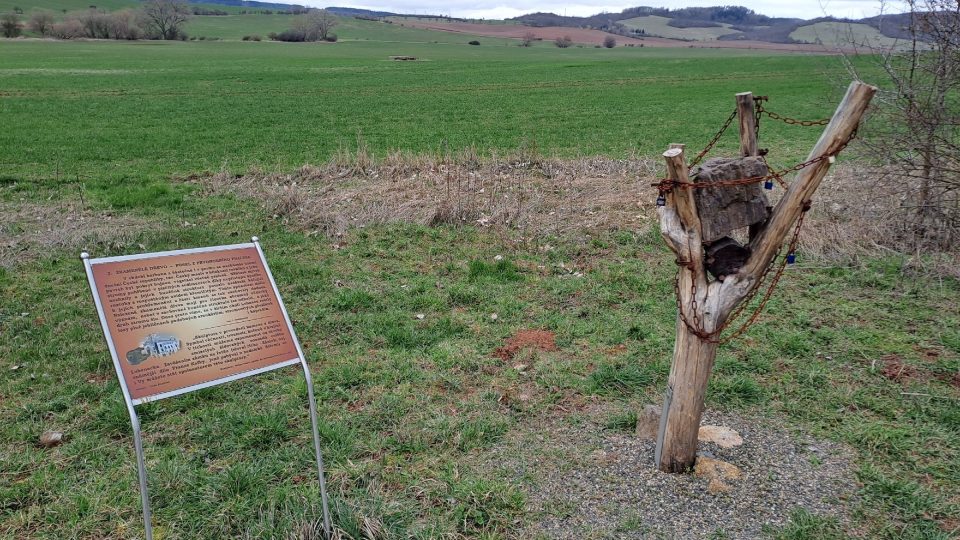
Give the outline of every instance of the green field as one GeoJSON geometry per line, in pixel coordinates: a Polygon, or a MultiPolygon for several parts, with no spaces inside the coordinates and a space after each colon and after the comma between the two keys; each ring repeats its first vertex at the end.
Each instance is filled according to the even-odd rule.
{"type": "Polygon", "coordinates": [[[876,48],[889,48],[903,41],[883,35],[880,31],[866,24],[855,24],[839,22],[821,22],[810,25],[802,26],[790,34],[790,38],[802,43],[821,43],[828,46],[866,46],[876,48]]]}
{"type": "MultiPolygon", "coordinates": [[[[408,16],[391,16],[386,19],[396,23],[402,23],[406,21],[441,22],[450,22],[451,19],[432,17],[408,16]]],[[[482,19],[456,19],[454,21],[481,24],[504,25],[516,25],[520,24],[519,22],[510,20],[482,19]]]]}
{"type": "MultiPolygon", "coordinates": [[[[451,33],[403,27],[398,24],[391,24],[347,18],[341,18],[338,24],[333,30],[340,40],[367,40],[386,42],[458,43],[463,44],[473,39],[481,40],[486,45],[503,45],[508,42],[513,44],[517,41],[461,35],[451,33]]],[[[265,39],[270,32],[279,32],[290,27],[295,17],[291,15],[236,14],[225,16],[196,16],[190,20],[185,29],[190,36],[197,37],[202,36],[238,40],[247,35],[259,35],[265,39]]]]}
{"type": "Polygon", "coordinates": [[[93,5],[99,9],[112,10],[135,7],[137,6],[137,2],[133,0],[30,0],[26,2],[18,0],[0,0],[0,12],[7,12],[12,11],[18,7],[23,10],[27,16],[33,10],[43,9],[57,12],[87,10],[93,5]]]}
{"type": "MultiPolygon", "coordinates": [[[[519,48],[501,40],[481,39],[481,47],[465,44],[470,37],[384,25],[375,31],[359,22],[339,28],[345,42],[334,44],[301,44],[262,42],[0,42],[0,100],[6,125],[16,127],[0,131],[0,161],[4,177],[36,180],[78,175],[98,181],[157,180],[204,170],[264,168],[281,170],[327,160],[341,148],[353,145],[359,133],[375,153],[381,156],[393,148],[419,152],[475,147],[482,153],[510,151],[533,139],[544,154],[557,156],[654,154],[677,141],[703,146],[732,108],[732,94],[747,89],[772,96],[771,107],[793,116],[819,118],[828,115],[837,94],[827,75],[841,69],[834,57],[761,55],[750,52],[670,49],[519,48]],[[390,55],[414,55],[420,62],[394,62],[390,55]],[[376,33],[389,41],[369,41],[376,33]]],[[[770,124],[770,136],[783,139],[778,149],[784,159],[796,159],[810,146],[817,134],[770,124]]]]}
{"type": "Polygon", "coordinates": [[[669,26],[670,18],[659,16],[642,16],[616,21],[628,28],[645,30],[645,35],[675,39],[690,40],[713,40],[725,35],[741,33],[731,28],[731,24],[723,23],[718,27],[698,27],[682,28],[669,26]]]}
{"type": "MultiPolygon", "coordinates": [[[[585,230],[587,215],[612,211],[603,196],[580,216],[558,203],[555,228],[528,230],[458,224],[364,223],[327,237],[323,222],[306,222],[295,187],[344,194],[363,182],[383,182],[383,207],[402,184],[430,191],[425,177],[440,175],[437,159],[471,149],[484,158],[500,155],[502,169],[491,173],[467,155],[464,174],[529,183],[529,190],[573,197],[572,179],[550,172],[547,157],[657,158],[672,141],[701,149],[732,110],[736,91],[770,95],[769,109],[808,120],[829,116],[839,97],[843,69],[838,57],[695,49],[517,47],[515,42],[435,32],[366,21],[343,21],[336,45],[235,41],[286,23],[282,15],[195,18],[188,31],[229,41],[143,42],[0,40],[0,449],[0,538],[124,538],[142,535],[129,421],[77,254],[82,248],[102,256],[240,242],[259,235],[313,370],[336,524],[346,538],[548,538],[538,524],[575,514],[567,501],[530,511],[544,473],[589,464],[597,448],[585,443],[563,456],[541,439],[509,458],[544,466],[520,470],[501,460],[504,449],[550,425],[607,439],[632,434],[638,409],[662,399],[675,332],[674,259],[658,236],[649,184],[657,172],[646,168],[607,181],[635,187],[617,209],[630,218],[614,227],[585,230]],[[556,351],[523,350],[514,362],[493,353],[520,329],[544,329],[556,334],[556,351]],[[339,168],[322,178],[283,175],[340,158],[339,168]],[[66,432],[65,444],[47,450],[36,442],[48,428],[66,432]],[[221,186],[252,170],[260,183],[232,191],[221,186]],[[394,150],[405,152],[407,162],[363,163],[367,150],[378,160],[394,150]],[[277,181],[284,203],[258,195],[277,181]],[[392,62],[390,55],[416,55],[417,62],[392,62]]],[[[740,339],[721,348],[706,407],[772,423],[786,441],[827,439],[851,448],[857,496],[842,503],[846,522],[789,507],[790,523],[766,529],[763,536],[784,540],[861,538],[946,540],[956,536],[960,509],[960,342],[957,280],[916,271],[922,259],[875,252],[837,260],[804,260],[786,275],[765,316],[740,339]]],[[[302,377],[289,369],[141,407],[158,539],[314,538],[319,516],[302,377]]],[[[819,132],[764,121],[761,142],[779,164],[803,157],[819,132]]],[[[584,538],[640,537],[646,525],[626,513],[613,525],[584,529],[584,538]]],[[[735,153],[736,135],[722,138],[717,154],[735,153]]],[[[732,538],[718,523],[709,538],[732,538]]]]}

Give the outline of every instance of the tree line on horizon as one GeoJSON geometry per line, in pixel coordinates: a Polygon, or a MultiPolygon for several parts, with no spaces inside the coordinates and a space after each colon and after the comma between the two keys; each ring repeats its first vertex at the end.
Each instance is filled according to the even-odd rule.
{"type": "MultiPolygon", "coordinates": [[[[0,35],[7,38],[20,37],[25,29],[41,36],[62,39],[167,40],[184,40],[189,39],[183,27],[196,12],[183,0],[146,0],[139,9],[123,9],[111,12],[94,8],[85,11],[67,12],[60,21],[52,10],[34,10],[25,21],[21,20],[22,10],[0,14],[0,35]]],[[[310,9],[295,18],[291,27],[283,32],[269,34],[271,40],[300,42],[321,41],[336,41],[338,37],[330,31],[337,23],[336,17],[326,10],[310,9]]],[[[244,40],[260,41],[260,37],[252,38],[248,35],[244,40]]]]}
{"type": "MultiPolygon", "coordinates": [[[[31,13],[25,24],[27,29],[42,36],[63,39],[89,38],[94,39],[137,40],[143,39],[166,40],[187,39],[183,27],[192,15],[192,11],[186,3],[178,0],[146,0],[139,9],[124,9],[111,12],[95,9],[67,13],[62,20],[58,20],[54,12],[49,10],[37,10],[31,13]]],[[[9,12],[0,15],[0,32],[5,37],[11,38],[20,36],[25,28],[17,12],[9,12]]]]}

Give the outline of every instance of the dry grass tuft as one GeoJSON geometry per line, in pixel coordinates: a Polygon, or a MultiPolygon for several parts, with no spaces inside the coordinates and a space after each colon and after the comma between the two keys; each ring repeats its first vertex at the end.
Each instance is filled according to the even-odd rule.
{"type": "Polygon", "coordinates": [[[470,225],[517,229],[532,234],[563,234],[573,232],[622,228],[651,222],[654,214],[640,207],[653,205],[653,193],[646,185],[653,172],[651,162],[639,159],[618,160],[603,158],[571,160],[543,159],[529,153],[515,156],[480,159],[472,148],[453,156],[440,157],[392,152],[376,163],[363,151],[352,161],[340,154],[323,166],[304,166],[289,174],[273,174],[255,171],[240,177],[224,172],[195,179],[209,191],[259,199],[273,217],[299,230],[336,237],[342,235],[348,228],[399,222],[429,225],[470,225]]]}
{"type": "MultiPolygon", "coordinates": [[[[289,174],[273,174],[257,171],[239,177],[225,172],[192,179],[201,183],[208,191],[258,199],[273,217],[298,230],[335,237],[342,236],[349,228],[399,222],[429,225],[469,225],[517,230],[524,236],[547,235],[580,235],[612,230],[645,229],[656,222],[655,190],[649,186],[660,175],[655,161],[640,158],[616,159],[597,157],[563,160],[543,157],[529,147],[509,156],[479,157],[473,148],[454,155],[437,156],[392,152],[380,161],[372,159],[359,138],[357,153],[343,152],[323,166],[304,166],[289,174]]],[[[939,252],[916,238],[903,224],[902,209],[905,202],[899,186],[890,185],[861,165],[848,163],[834,168],[818,191],[800,237],[801,251],[814,259],[832,264],[857,264],[862,257],[895,254],[904,256],[904,270],[960,277],[960,254],[939,252]]]]}
{"type": "Polygon", "coordinates": [[[146,219],[128,215],[115,215],[110,212],[97,212],[84,208],[80,203],[68,202],[57,204],[39,204],[26,202],[10,203],[0,202],[0,266],[11,267],[24,261],[35,260],[55,250],[70,250],[74,251],[89,250],[96,246],[105,246],[109,248],[128,246],[136,242],[144,232],[160,230],[160,225],[146,219]]]}
{"type": "Polygon", "coordinates": [[[857,262],[860,258],[885,254],[901,254],[904,258],[904,270],[944,276],[960,277],[960,253],[940,251],[935,245],[920,238],[910,229],[904,217],[904,208],[909,198],[902,186],[893,184],[881,174],[861,165],[848,163],[834,168],[818,190],[800,236],[800,245],[803,252],[824,261],[848,264],[857,262]]]}

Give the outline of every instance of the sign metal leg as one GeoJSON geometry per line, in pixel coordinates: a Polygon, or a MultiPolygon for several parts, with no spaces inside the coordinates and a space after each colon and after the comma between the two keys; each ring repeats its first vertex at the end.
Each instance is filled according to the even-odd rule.
{"type": "Polygon", "coordinates": [[[147,475],[139,420],[133,407],[128,405],[131,421],[133,427],[134,443],[137,456],[138,473],[140,488],[144,521],[145,536],[146,540],[153,540],[152,527],[152,519],[150,502],[148,490],[147,475]]]}
{"type": "Polygon", "coordinates": [[[331,519],[330,520],[328,497],[325,481],[325,476],[324,465],[321,451],[316,406],[311,375],[305,360],[303,360],[303,366],[308,395],[315,451],[322,502],[323,522],[325,537],[329,540],[332,534],[331,519]]]}

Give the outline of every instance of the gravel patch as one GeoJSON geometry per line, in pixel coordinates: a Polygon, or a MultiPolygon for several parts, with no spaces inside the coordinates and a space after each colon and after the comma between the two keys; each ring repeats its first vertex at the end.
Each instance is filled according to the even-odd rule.
{"type": "Polygon", "coordinates": [[[527,492],[528,528],[516,535],[522,538],[580,539],[585,538],[671,538],[698,539],[715,538],[750,539],[766,537],[764,528],[786,525],[792,512],[801,507],[818,516],[832,516],[844,523],[857,486],[851,467],[852,453],[843,445],[792,435],[788,429],[766,420],[748,420],[733,415],[707,412],[701,424],[726,426],[739,432],[745,444],[725,450],[712,443],[701,442],[699,454],[731,463],[742,470],[742,479],[728,482],[732,488],[728,493],[709,494],[706,479],[689,474],[664,474],[653,467],[654,441],[604,429],[601,412],[578,418],[547,420],[495,447],[486,463],[511,480],[524,486],[527,492]]]}

